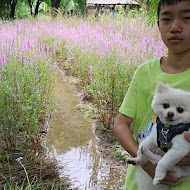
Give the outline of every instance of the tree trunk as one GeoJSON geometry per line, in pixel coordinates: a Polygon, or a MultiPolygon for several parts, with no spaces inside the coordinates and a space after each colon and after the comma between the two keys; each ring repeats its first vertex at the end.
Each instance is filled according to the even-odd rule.
{"type": "Polygon", "coordinates": [[[41,0],[37,0],[36,6],[35,9],[34,17],[36,17],[37,16],[39,11],[39,7],[42,1],[41,0]]]}
{"type": "Polygon", "coordinates": [[[55,18],[56,17],[58,13],[58,9],[60,5],[60,1],[62,0],[51,0],[51,12],[52,18],[55,18]]]}
{"type": "Polygon", "coordinates": [[[30,9],[30,11],[31,17],[33,14],[32,8],[33,2],[32,0],[28,0],[29,5],[30,9]]]}
{"type": "Polygon", "coordinates": [[[10,0],[9,4],[10,6],[10,18],[13,19],[14,19],[16,6],[17,2],[17,0],[10,0]]]}

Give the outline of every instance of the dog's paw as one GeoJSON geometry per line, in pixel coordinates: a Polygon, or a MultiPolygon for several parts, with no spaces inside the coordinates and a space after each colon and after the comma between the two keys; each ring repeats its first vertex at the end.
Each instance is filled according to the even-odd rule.
{"type": "Polygon", "coordinates": [[[127,163],[129,164],[136,165],[137,163],[133,160],[128,160],[127,163]]]}
{"type": "Polygon", "coordinates": [[[160,183],[160,181],[164,179],[166,175],[166,171],[164,170],[162,170],[158,168],[156,168],[155,172],[155,176],[153,180],[153,184],[156,185],[160,183]]]}
{"type": "Polygon", "coordinates": [[[146,154],[147,152],[147,148],[143,146],[141,146],[140,150],[142,155],[146,154]]]}
{"type": "Polygon", "coordinates": [[[132,159],[127,159],[127,164],[138,165],[138,160],[135,158],[130,158],[132,159]]]}
{"type": "Polygon", "coordinates": [[[160,180],[158,180],[154,178],[153,183],[153,185],[157,185],[160,184],[160,180]]]}

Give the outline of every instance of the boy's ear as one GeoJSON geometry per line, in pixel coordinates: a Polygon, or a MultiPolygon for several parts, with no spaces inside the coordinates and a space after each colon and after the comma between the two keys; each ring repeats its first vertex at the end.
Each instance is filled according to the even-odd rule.
{"type": "Polygon", "coordinates": [[[156,88],[156,92],[162,93],[168,91],[169,87],[167,85],[160,83],[158,84],[157,84],[156,88]]]}

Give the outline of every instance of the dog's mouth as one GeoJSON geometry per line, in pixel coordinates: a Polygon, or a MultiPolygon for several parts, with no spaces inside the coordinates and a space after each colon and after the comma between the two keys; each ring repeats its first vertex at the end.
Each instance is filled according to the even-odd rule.
{"type": "Polygon", "coordinates": [[[167,116],[166,121],[176,121],[174,119],[170,118],[169,119],[167,116]]]}
{"type": "Polygon", "coordinates": [[[171,123],[175,121],[173,118],[166,117],[165,119],[167,123],[171,123]]]}

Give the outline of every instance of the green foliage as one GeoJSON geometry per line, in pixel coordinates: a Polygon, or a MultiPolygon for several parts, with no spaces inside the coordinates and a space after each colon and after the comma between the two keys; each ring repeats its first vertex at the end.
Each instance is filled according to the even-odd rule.
{"type": "Polygon", "coordinates": [[[9,4],[8,0],[1,0],[0,3],[0,17],[3,18],[7,18],[9,14],[9,4]]]}
{"type": "Polygon", "coordinates": [[[15,16],[17,18],[23,18],[31,14],[30,13],[30,12],[28,4],[26,1],[18,1],[16,9],[15,16]]]}
{"type": "Polygon", "coordinates": [[[51,65],[42,60],[37,63],[32,63],[28,64],[24,63],[19,63],[18,59],[14,59],[11,64],[7,64],[0,68],[0,74],[1,78],[0,93],[0,132],[1,130],[0,137],[4,140],[5,144],[1,144],[2,148],[1,151],[5,150],[9,153],[16,149],[23,151],[28,149],[30,141],[35,139],[36,136],[39,131],[39,127],[42,123],[50,110],[49,111],[50,96],[49,96],[52,83],[51,65]]]}
{"type": "Polygon", "coordinates": [[[30,10],[29,9],[28,2],[26,1],[18,1],[16,8],[15,17],[18,18],[23,18],[29,15],[30,15],[30,10]]]}
{"type": "Polygon", "coordinates": [[[114,157],[117,157],[121,160],[125,161],[127,157],[127,155],[125,154],[123,154],[124,149],[123,148],[120,144],[116,143],[113,148],[113,153],[114,157]]]}
{"type": "Polygon", "coordinates": [[[74,12],[79,13],[83,13],[81,14],[85,13],[86,5],[86,0],[64,0],[63,2],[62,0],[60,6],[63,7],[63,8],[66,12],[69,11],[73,10],[74,12]]]}
{"type": "Polygon", "coordinates": [[[155,24],[155,23],[157,20],[157,8],[158,0],[152,0],[150,6],[148,14],[148,20],[149,24],[155,24]]]}
{"type": "Polygon", "coordinates": [[[148,16],[148,23],[151,25],[155,24],[155,23],[157,20],[157,8],[158,0],[136,0],[140,5],[143,9],[144,11],[148,16]]]}
{"type": "Polygon", "coordinates": [[[118,62],[117,58],[114,56],[106,57],[104,57],[95,64],[92,71],[92,77],[91,82],[89,86],[90,90],[90,92],[94,98],[94,102],[97,107],[98,111],[98,114],[106,127],[109,128],[112,124],[113,126],[115,116],[117,115],[120,104],[122,101],[126,92],[127,88],[126,88],[130,82],[133,74],[136,69],[135,65],[126,64],[126,62],[118,62]]]}

